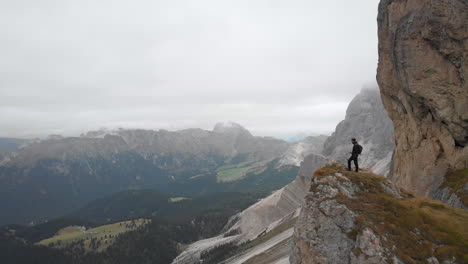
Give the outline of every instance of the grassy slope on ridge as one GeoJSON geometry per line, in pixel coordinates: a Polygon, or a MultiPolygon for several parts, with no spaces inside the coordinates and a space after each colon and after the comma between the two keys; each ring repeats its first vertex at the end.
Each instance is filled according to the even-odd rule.
{"type": "Polygon", "coordinates": [[[356,229],[348,234],[351,238],[355,238],[358,233],[366,227],[370,228],[377,234],[384,238],[382,241],[385,248],[394,248],[394,253],[405,263],[411,264],[420,263],[426,263],[428,258],[435,256],[439,261],[450,260],[455,257],[457,263],[468,263],[468,212],[430,199],[412,195],[402,190],[400,199],[384,190],[383,183],[388,179],[369,173],[347,172],[341,164],[331,164],[316,171],[314,177],[321,177],[341,173],[362,189],[354,197],[348,198],[341,194],[337,195],[336,200],[344,204],[351,210],[357,213],[356,229]]]}
{"type": "Polygon", "coordinates": [[[114,242],[117,236],[123,233],[134,230],[143,225],[147,224],[150,220],[138,219],[137,220],[127,221],[105,225],[85,230],[86,229],[81,230],[79,226],[68,227],[61,229],[57,234],[50,238],[41,241],[36,244],[40,245],[60,248],[74,243],[82,244],[86,251],[103,251],[114,242]]]}

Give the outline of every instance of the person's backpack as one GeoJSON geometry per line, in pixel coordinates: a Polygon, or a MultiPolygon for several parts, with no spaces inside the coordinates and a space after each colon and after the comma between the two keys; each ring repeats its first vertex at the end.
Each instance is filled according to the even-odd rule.
{"type": "Polygon", "coordinates": [[[364,148],[360,145],[358,145],[358,154],[361,154],[363,149],[364,148]]]}

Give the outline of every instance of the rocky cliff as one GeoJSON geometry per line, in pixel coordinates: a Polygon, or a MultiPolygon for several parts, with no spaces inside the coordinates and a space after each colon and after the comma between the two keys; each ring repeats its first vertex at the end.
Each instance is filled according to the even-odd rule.
{"type": "Polygon", "coordinates": [[[331,163],[315,172],[303,208],[295,226],[293,238],[293,248],[290,259],[291,264],[332,264],[351,263],[355,264],[374,263],[408,263],[468,263],[468,211],[454,208],[439,202],[417,196],[400,189],[395,185],[383,177],[375,175],[368,171],[357,173],[346,171],[344,164],[331,163]]]}
{"type": "Polygon", "coordinates": [[[468,14],[468,1],[461,0],[382,0],[379,6],[378,24],[379,46],[379,61],[377,77],[384,105],[394,123],[396,146],[391,177],[392,181],[418,194],[441,199],[455,205],[458,198],[451,195],[460,192],[466,194],[468,177],[458,179],[456,183],[450,182],[448,175],[456,174],[468,167],[468,14]],[[446,186],[458,185],[458,190],[446,186]]]}

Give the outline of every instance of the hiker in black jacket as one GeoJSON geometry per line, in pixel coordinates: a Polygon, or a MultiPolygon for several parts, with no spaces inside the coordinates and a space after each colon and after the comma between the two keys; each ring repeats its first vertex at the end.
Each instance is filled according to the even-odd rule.
{"type": "Polygon", "coordinates": [[[352,152],[350,152],[351,156],[348,160],[348,170],[351,171],[351,161],[354,161],[355,167],[355,171],[357,172],[359,171],[358,160],[358,155],[360,155],[362,151],[362,146],[359,145],[355,138],[352,138],[352,142],[353,146],[352,152]]]}

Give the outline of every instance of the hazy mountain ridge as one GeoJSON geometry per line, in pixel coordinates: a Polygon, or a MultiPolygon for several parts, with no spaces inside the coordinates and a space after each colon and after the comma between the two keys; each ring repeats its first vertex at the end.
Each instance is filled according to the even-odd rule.
{"type": "Polygon", "coordinates": [[[221,191],[250,191],[259,190],[267,192],[285,185],[293,179],[298,169],[294,164],[285,162],[278,163],[278,159],[284,157],[291,143],[268,137],[254,137],[244,128],[237,124],[220,124],[216,125],[213,131],[198,129],[187,129],[179,131],[125,130],[127,129],[91,131],[78,137],[65,138],[57,135],[51,136],[44,140],[31,141],[13,152],[7,153],[0,157],[0,207],[5,212],[0,222],[2,224],[28,221],[60,216],[92,200],[112,193],[129,189],[155,189],[177,195],[195,195],[221,191]]]}
{"type": "Polygon", "coordinates": [[[275,158],[287,149],[289,144],[284,141],[266,137],[254,137],[244,128],[239,125],[220,130],[221,124],[217,124],[212,132],[199,129],[188,129],[172,132],[164,130],[157,131],[136,129],[132,130],[121,129],[110,131],[103,130],[99,131],[91,131],[80,137],[71,137],[67,138],[53,137],[30,144],[12,154],[10,160],[1,162],[2,165],[34,166],[38,160],[46,159],[69,160],[87,157],[99,157],[109,158],[113,154],[128,151],[133,151],[145,157],[152,155],[158,157],[170,153],[182,153],[194,155],[200,155],[204,153],[215,153],[220,156],[233,157],[237,155],[248,154],[255,160],[262,160],[275,158]]]}

